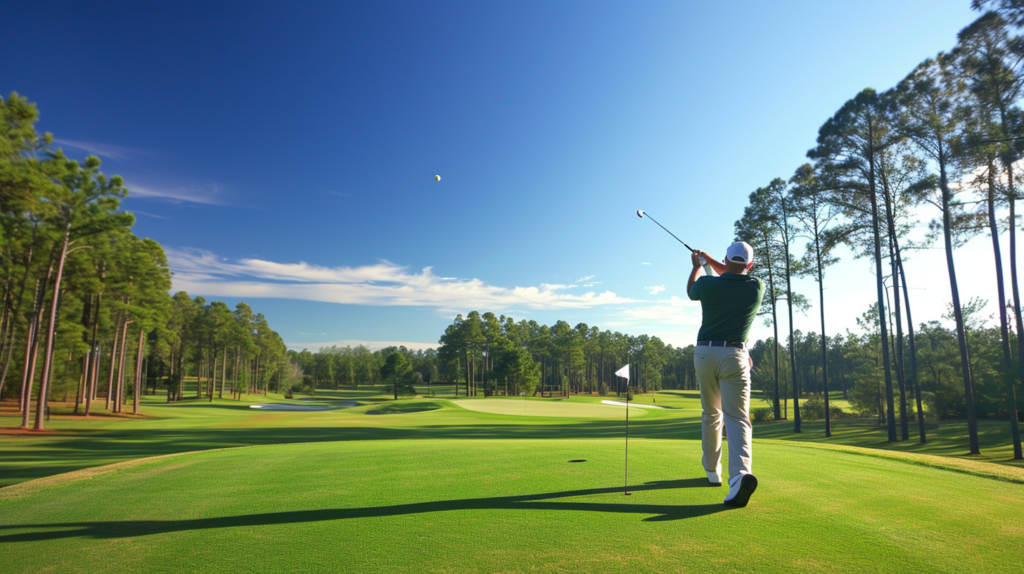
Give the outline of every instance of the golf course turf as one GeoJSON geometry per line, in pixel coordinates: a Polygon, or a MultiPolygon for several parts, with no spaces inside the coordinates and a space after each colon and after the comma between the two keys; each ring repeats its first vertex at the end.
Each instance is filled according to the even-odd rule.
{"type": "MultiPolygon", "coordinates": [[[[746,509],[732,509],[722,504],[727,489],[709,487],[701,469],[698,415],[692,396],[661,394],[656,402],[681,408],[651,411],[631,423],[629,497],[623,496],[623,420],[562,414],[524,416],[467,409],[465,405],[523,404],[523,399],[412,399],[395,402],[364,394],[354,407],[316,412],[260,412],[248,404],[289,403],[281,398],[164,404],[147,397],[145,418],[52,419],[52,435],[0,435],[0,474],[10,486],[0,489],[0,572],[350,571],[355,572],[566,572],[785,571],[804,570],[940,572],[1018,572],[1024,562],[1024,473],[1018,467],[968,459],[757,437],[781,433],[782,423],[755,425],[754,468],[761,484],[746,509]]],[[[599,404],[600,397],[525,400],[529,409],[606,407],[623,416],[625,408],[599,404]]]]}

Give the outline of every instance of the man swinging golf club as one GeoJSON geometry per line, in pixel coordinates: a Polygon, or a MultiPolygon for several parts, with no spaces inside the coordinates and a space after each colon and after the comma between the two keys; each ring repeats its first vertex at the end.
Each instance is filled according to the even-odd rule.
{"type": "Polygon", "coordinates": [[[747,337],[762,300],[764,287],[760,279],[747,275],[753,263],[753,250],[747,243],[737,241],[728,246],[724,262],[719,262],[703,251],[695,250],[692,254],[692,270],[686,287],[690,299],[702,302],[702,322],[694,355],[694,363],[702,402],[702,463],[712,486],[721,486],[722,427],[723,417],[729,446],[729,492],[723,503],[737,507],[744,507],[757,486],[757,480],[751,472],[751,452],[752,430],[749,415],[752,362],[746,348],[747,337]],[[704,264],[709,265],[719,276],[701,276],[704,264]]]}

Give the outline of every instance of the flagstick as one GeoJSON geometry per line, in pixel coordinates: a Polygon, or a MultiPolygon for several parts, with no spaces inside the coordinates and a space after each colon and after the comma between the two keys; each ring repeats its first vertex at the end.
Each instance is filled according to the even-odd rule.
{"type": "Polygon", "coordinates": [[[626,379],[626,420],[625,443],[625,459],[624,482],[624,494],[628,496],[631,494],[628,490],[628,425],[629,419],[628,415],[629,409],[629,391],[629,369],[630,365],[628,363],[613,374],[616,375],[614,376],[626,379]]]}
{"type": "Polygon", "coordinates": [[[631,495],[628,491],[628,425],[629,419],[628,415],[629,403],[629,382],[627,378],[626,392],[626,398],[627,405],[626,416],[625,451],[625,467],[624,490],[624,495],[631,495]]]}

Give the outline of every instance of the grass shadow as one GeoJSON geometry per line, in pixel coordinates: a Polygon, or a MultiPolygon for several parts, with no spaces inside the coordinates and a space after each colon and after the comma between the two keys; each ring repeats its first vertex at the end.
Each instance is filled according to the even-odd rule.
{"type": "MultiPolygon", "coordinates": [[[[0,525],[0,530],[36,529],[36,532],[23,532],[0,535],[0,543],[30,542],[81,537],[100,539],[130,538],[165,533],[225,528],[307,523],[364,518],[372,518],[452,511],[495,510],[530,510],[604,512],[650,515],[643,521],[672,521],[708,515],[731,509],[723,504],[680,505],[637,504],[598,502],[555,502],[551,499],[580,497],[622,493],[623,487],[609,487],[513,496],[435,501],[374,507],[342,508],[292,511],[185,520],[154,520],[79,522],[44,524],[0,525]]],[[[687,488],[707,488],[708,482],[704,477],[669,481],[656,481],[628,487],[631,492],[687,488]]]]}

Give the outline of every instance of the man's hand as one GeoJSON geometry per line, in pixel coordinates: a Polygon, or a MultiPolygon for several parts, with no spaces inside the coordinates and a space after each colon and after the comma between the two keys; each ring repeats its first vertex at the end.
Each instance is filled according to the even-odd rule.
{"type": "Polygon", "coordinates": [[[701,267],[700,258],[703,252],[699,250],[696,250],[691,253],[691,257],[693,268],[696,269],[701,267]]]}

